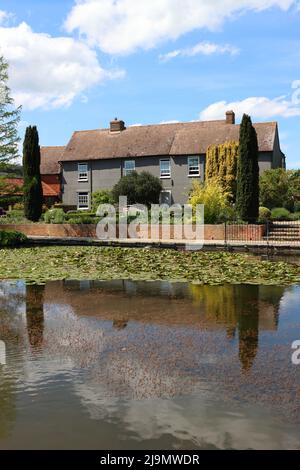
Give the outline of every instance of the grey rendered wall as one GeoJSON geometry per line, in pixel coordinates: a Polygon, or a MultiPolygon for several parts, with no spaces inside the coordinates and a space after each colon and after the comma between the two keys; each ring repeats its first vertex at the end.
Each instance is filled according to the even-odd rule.
{"type": "MultiPolygon", "coordinates": [[[[67,206],[77,206],[77,193],[81,191],[91,194],[95,191],[101,189],[110,189],[118,182],[122,175],[125,160],[117,159],[109,160],[95,160],[88,162],[89,172],[89,182],[79,182],[78,179],[78,162],[63,162],[62,183],[63,181],[63,204],[67,206]]],[[[191,187],[193,178],[188,177],[188,157],[184,156],[170,157],[171,162],[171,178],[167,179],[161,179],[163,188],[172,192],[172,203],[178,203],[182,204],[187,203],[188,194],[191,187]]],[[[147,171],[160,179],[160,159],[169,157],[140,157],[135,159],[136,169],[137,172],[147,171]]],[[[200,158],[200,177],[196,178],[200,181],[204,181],[205,163],[205,157],[203,154],[200,158]]]]}
{"type": "Polygon", "coordinates": [[[272,169],[273,161],[273,153],[271,152],[261,152],[260,151],[258,160],[259,162],[260,176],[264,171],[272,169]]]}
{"type": "Polygon", "coordinates": [[[63,162],[62,167],[62,201],[64,205],[69,206],[77,206],[77,191],[85,191],[90,192],[91,186],[91,179],[87,182],[78,182],[78,162],[63,162]]]}
{"type": "MultiPolygon", "coordinates": [[[[192,186],[192,182],[193,178],[188,177],[188,157],[184,156],[170,157],[171,162],[171,178],[167,179],[161,179],[162,185],[165,190],[170,190],[172,194],[172,203],[176,203],[183,204],[187,203],[188,193],[192,186]]],[[[168,159],[169,157],[141,157],[136,159],[136,171],[140,172],[143,171],[147,171],[160,179],[160,159],[163,158],[168,159]]],[[[200,176],[196,179],[200,181],[204,179],[204,156],[200,156],[200,176]]]]}
{"type": "Polygon", "coordinates": [[[77,195],[80,191],[89,193],[90,195],[98,189],[111,189],[119,180],[121,176],[121,160],[117,159],[113,160],[95,160],[81,163],[88,163],[89,174],[89,178],[88,182],[82,182],[78,181],[78,163],[82,162],[63,162],[62,180],[63,186],[63,197],[62,195],[63,204],[67,206],[77,206],[77,195]]]}
{"type": "Polygon", "coordinates": [[[188,199],[189,192],[192,187],[193,180],[204,181],[205,169],[205,156],[201,155],[200,158],[200,177],[194,177],[192,178],[188,176],[188,157],[184,156],[180,157],[174,157],[172,160],[172,172],[171,174],[174,184],[172,192],[174,201],[174,203],[184,204],[187,203],[188,199]]]}

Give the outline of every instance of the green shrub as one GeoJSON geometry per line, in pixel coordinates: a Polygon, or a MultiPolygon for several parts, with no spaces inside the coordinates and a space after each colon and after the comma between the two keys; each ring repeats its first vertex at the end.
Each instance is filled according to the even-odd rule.
{"type": "Polygon", "coordinates": [[[15,231],[5,230],[1,230],[0,233],[0,246],[3,247],[7,247],[18,246],[23,244],[27,241],[27,237],[22,233],[15,231]]]}
{"type": "Polygon", "coordinates": [[[119,203],[119,196],[126,196],[128,200],[128,205],[137,204],[145,205],[149,207],[152,204],[158,204],[162,187],[160,179],[147,172],[138,173],[133,171],[132,173],[121,178],[119,182],[115,185],[112,191],[113,198],[115,203],[119,203]]]}
{"type": "Polygon", "coordinates": [[[7,216],[12,218],[19,217],[23,218],[24,216],[24,211],[22,210],[18,210],[14,209],[12,210],[11,210],[7,212],[7,216]]]}
{"type": "Polygon", "coordinates": [[[0,206],[6,208],[22,201],[22,196],[12,196],[4,197],[6,196],[1,196],[0,201],[0,206]]]}
{"type": "Polygon", "coordinates": [[[24,204],[23,202],[19,202],[19,203],[14,204],[13,209],[14,210],[18,211],[22,211],[24,214],[24,204]]]}
{"type": "Polygon", "coordinates": [[[100,220],[100,218],[98,217],[94,217],[86,215],[82,216],[74,216],[69,218],[68,221],[69,224],[97,224],[100,220]]]}
{"type": "Polygon", "coordinates": [[[75,217],[78,218],[84,218],[88,216],[89,217],[95,217],[96,215],[95,213],[86,211],[70,211],[66,214],[65,215],[65,220],[68,221],[69,221],[70,217],[71,219],[75,217]]]}
{"type": "Polygon", "coordinates": [[[24,212],[21,210],[12,210],[8,212],[7,211],[6,216],[0,218],[0,224],[10,224],[21,223],[25,223],[29,222],[25,219],[24,212]]]}
{"type": "Polygon", "coordinates": [[[214,224],[222,222],[225,219],[231,216],[231,207],[229,201],[229,194],[225,192],[223,188],[217,179],[211,179],[204,184],[202,184],[197,181],[193,181],[193,188],[189,200],[189,205],[190,203],[195,211],[197,205],[204,204],[204,219],[206,224],[214,224]]]}
{"type": "Polygon", "coordinates": [[[112,192],[108,190],[98,190],[92,194],[92,209],[95,213],[100,205],[103,204],[113,204],[114,202],[112,194],[112,192]]]}
{"type": "Polygon", "coordinates": [[[291,214],[287,209],[283,208],[274,208],[271,212],[271,216],[272,220],[285,221],[291,220],[290,219],[291,214]]]}
{"type": "Polygon", "coordinates": [[[268,208],[264,207],[260,207],[259,210],[259,217],[258,222],[262,224],[266,223],[271,220],[271,216],[272,214],[270,210],[268,208]]]}
{"type": "Polygon", "coordinates": [[[297,212],[290,214],[290,220],[295,221],[300,221],[300,211],[298,212],[297,212]]]}
{"type": "Polygon", "coordinates": [[[290,211],[294,210],[296,212],[300,211],[300,204],[295,208],[295,201],[300,195],[300,176],[299,171],[291,170],[287,170],[280,168],[268,170],[263,173],[260,178],[260,204],[271,209],[275,208],[284,207],[290,211]]]}
{"type": "Polygon", "coordinates": [[[64,209],[49,209],[44,215],[44,219],[45,223],[52,224],[63,224],[65,221],[65,214],[63,210],[64,209]]]}

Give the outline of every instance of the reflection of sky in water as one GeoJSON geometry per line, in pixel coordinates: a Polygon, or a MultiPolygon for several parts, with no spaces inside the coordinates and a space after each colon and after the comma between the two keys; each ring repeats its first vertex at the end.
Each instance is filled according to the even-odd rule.
{"type": "Polygon", "coordinates": [[[86,283],[49,283],[46,287],[0,284],[0,326],[6,348],[6,368],[0,371],[4,379],[0,386],[9,388],[11,395],[9,403],[16,408],[16,413],[5,422],[0,417],[0,428],[7,429],[4,439],[0,430],[0,447],[36,446],[71,447],[76,444],[83,447],[119,448],[151,445],[155,448],[187,447],[250,448],[300,448],[299,407],[300,369],[291,364],[291,342],[300,338],[299,304],[300,287],[282,288],[247,286],[201,287],[184,284],[115,282],[86,283]],[[22,436],[25,424],[31,427],[31,436],[22,436]],[[56,427],[62,430],[62,440],[54,436],[56,427]],[[75,421],[77,426],[68,428],[68,420],[75,421]],[[22,322],[14,322],[16,315],[22,322]]]}
{"type": "Polygon", "coordinates": [[[4,341],[0,340],[0,365],[5,365],[6,363],[6,346],[4,341]]]}

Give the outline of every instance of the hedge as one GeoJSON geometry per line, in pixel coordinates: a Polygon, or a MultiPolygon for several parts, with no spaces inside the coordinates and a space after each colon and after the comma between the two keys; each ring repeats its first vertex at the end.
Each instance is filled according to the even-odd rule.
{"type": "Polygon", "coordinates": [[[0,233],[0,247],[9,247],[22,245],[22,244],[26,243],[27,239],[26,235],[17,231],[9,230],[1,230],[0,233]]]}

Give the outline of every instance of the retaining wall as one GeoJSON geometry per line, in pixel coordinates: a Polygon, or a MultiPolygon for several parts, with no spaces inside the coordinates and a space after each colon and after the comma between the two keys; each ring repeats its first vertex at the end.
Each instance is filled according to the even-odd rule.
{"type": "MultiPolygon", "coordinates": [[[[96,229],[96,225],[58,224],[43,224],[37,223],[35,224],[20,224],[0,225],[0,230],[15,230],[23,233],[28,236],[66,238],[70,237],[87,238],[97,238],[96,229]]],[[[204,230],[204,240],[214,240],[218,241],[231,240],[244,241],[262,241],[265,234],[265,226],[261,225],[223,225],[205,225],[204,230]]],[[[183,239],[190,240],[195,238],[186,232],[182,238],[182,228],[172,225],[161,225],[154,228],[150,226],[141,225],[137,230],[141,239],[174,240],[178,240],[183,239]]],[[[119,230],[117,226],[116,238],[119,238],[119,230]]]]}

